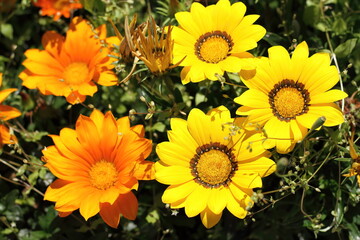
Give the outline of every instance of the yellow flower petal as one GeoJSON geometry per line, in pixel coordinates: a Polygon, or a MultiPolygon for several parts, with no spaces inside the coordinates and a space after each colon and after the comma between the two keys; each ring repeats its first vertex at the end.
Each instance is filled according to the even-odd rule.
{"type": "Polygon", "coordinates": [[[289,79],[297,80],[300,76],[307,61],[309,55],[309,51],[307,43],[304,41],[297,45],[297,46],[294,51],[291,58],[292,70],[293,71],[288,72],[289,74],[289,79]]]}
{"type": "Polygon", "coordinates": [[[94,190],[94,191],[88,194],[82,201],[79,208],[80,212],[81,215],[87,220],[91,217],[97,214],[100,210],[100,203],[99,203],[101,196],[101,192],[96,190],[94,190]]]}
{"type": "MultiPolygon", "coordinates": [[[[220,69],[216,71],[218,72],[217,73],[221,75],[223,75],[223,73],[222,69],[229,72],[239,72],[242,68],[243,64],[243,60],[241,58],[233,56],[230,56],[228,57],[222,61],[221,60],[218,64],[214,64],[214,68],[215,66],[220,69]]],[[[213,80],[218,80],[218,78],[213,78],[213,80]]],[[[209,76],[208,78],[210,79],[209,76]]]]}
{"type": "Polygon", "coordinates": [[[281,121],[277,118],[276,117],[272,117],[264,126],[264,130],[268,137],[277,140],[291,140],[290,137],[290,123],[285,121],[281,121]]]}
{"type": "Polygon", "coordinates": [[[185,167],[189,167],[190,165],[190,161],[194,155],[195,151],[195,149],[191,152],[186,149],[184,149],[183,145],[173,144],[175,143],[169,142],[163,142],[159,144],[158,144],[156,148],[156,151],[163,164],[168,165],[180,166],[185,167]],[[181,152],[182,154],[180,155],[177,153],[181,152]]]}
{"type": "Polygon", "coordinates": [[[306,130],[308,129],[297,122],[299,121],[293,120],[290,121],[291,136],[291,137],[295,142],[298,141],[302,140],[306,135],[308,131],[306,130]]]}
{"type": "Polygon", "coordinates": [[[220,221],[222,214],[222,212],[218,214],[213,213],[209,208],[206,208],[201,214],[200,216],[203,224],[208,229],[214,226],[220,221]]]}
{"type": "MultiPolygon", "coordinates": [[[[175,14],[175,17],[177,21],[178,21],[180,26],[184,29],[192,36],[194,36],[194,38],[196,38],[201,35],[201,30],[197,24],[194,24],[194,21],[191,13],[187,12],[179,12],[175,14]]],[[[202,4],[196,3],[193,4],[196,5],[200,5],[202,4]]]]}
{"type": "Polygon", "coordinates": [[[317,105],[313,105],[309,107],[309,110],[308,114],[311,115],[316,115],[319,117],[324,116],[326,119],[324,126],[335,126],[340,124],[344,122],[344,117],[342,113],[340,108],[334,103],[327,103],[329,104],[317,105]]]}
{"type": "Polygon", "coordinates": [[[229,189],[231,193],[229,194],[228,192],[225,196],[227,199],[229,203],[230,199],[230,198],[234,198],[235,200],[240,202],[241,201],[245,201],[245,199],[253,194],[253,191],[250,189],[246,189],[241,187],[237,185],[233,182],[232,181],[229,185],[229,189]]]}
{"type": "Polygon", "coordinates": [[[262,181],[260,176],[256,173],[255,172],[251,173],[251,171],[243,171],[240,168],[232,178],[232,181],[237,185],[244,188],[261,188],[262,186],[262,181]]]}
{"type": "Polygon", "coordinates": [[[230,191],[226,188],[218,188],[214,189],[211,189],[211,192],[208,200],[208,204],[207,204],[210,211],[217,215],[221,213],[224,209],[226,207],[227,201],[225,197],[223,196],[226,196],[226,191],[230,191]]]}
{"type": "Polygon", "coordinates": [[[256,89],[251,89],[246,91],[242,94],[242,95],[234,99],[235,102],[238,103],[242,105],[250,106],[254,108],[269,108],[270,106],[270,104],[268,102],[268,96],[266,96],[263,92],[256,89]]]}
{"type": "Polygon", "coordinates": [[[230,196],[226,199],[228,199],[227,208],[233,215],[241,219],[245,218],[247,214],[247,212],[241,204],[237,201],[235,199],[231,194],[230,192],[229,194],[230,196]]]}
{"type": "Polygon", "coordinates": [[[191,135],[196,141],[199,146],[201,146],[209,142],[210,136],[210,132],[208,128],[210,124],[210,119],[200,110],[195,108],[189,113],[188,120],[188,129],[191,135]]]}
{"type": "Polygon", "coordinates": [[[276,165],[274,161],[270,159],[265,157],[262,157],[258,159],[257,160],[239,164],[239,169],[242,171],[256,172],[257,173],[261,176],[259,177],[265,177],[269,175],[275,171],[276,169],[276,165]]]}
{"type": "Polygon", "coordinates": [[[207,205],[208,199],[210,195],[210,189],[206,189],[206,188],[200,185],[197,185],[197,186],[187,198],[185,204],[185,212],[188,217],[193,217],[197,215],[205,209],[207,205]]]}
{"type": "Polygon", "coordinates": [[[348,95],[344,92],[340,90],[335,89],[325,92],[321,93],[314,96],[311,96],[311,104],[317,104],[333,102],[340,100],[347,97],[348,95]]]}
{"type": "Polygon", "coordinates": [[[117,199],[120,193],[120,190],[115,187],[111,187],[102,193],[100,198],[99,201],[101,203],[106,203],[113,204],[117,199]]]}
{"type": "Polygon", "coordinates": [[[155,174],[156,180],[162,183],[167,184],[179,184],[187,182],[193,179],[194,178],[191,174],[190,167],[186,168],[187,167],[177,166],[164,166],[158,162],[156,163],[155,164],[155,174]]]}
{"type": "Polygon", "coordinates": [[[292,71],[291,67],[290,58],[289,54],[285,48],[281,46],[276,46],[269,48],[268,53],[269,51],[269,61],[271,69],[275,72],[275,74],[281,78],[282,79],[287,79],[289,75],[292,71]]]}
{"type": "Polygon", "coordinates": [[[193,181],[190,181],[183,184],[177,185],[172,185],[167,188],[164,192],[162,197],[162,201],[165,203],[173,203],[185,198],[190,194],[197,188],[197,184],[193,181]]]}

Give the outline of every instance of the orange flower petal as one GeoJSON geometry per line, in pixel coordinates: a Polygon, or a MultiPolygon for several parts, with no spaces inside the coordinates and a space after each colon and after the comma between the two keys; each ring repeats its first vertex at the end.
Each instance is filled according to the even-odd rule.
{"type": "Polygon", "coordinates": [[[132,220],[136,218],[138,207],[138,203],[136,198],[132,192],[127,193],[129,194],[124,194],[119,196],[116,201],[112,205],[108,203],[101,203],[100,210],[100,215],[105,222],[106,223],[110,226],[116,229],[120,221],[120,214],[121,214],[126,218],[132,220]]]}
{"type": "Polygon", "coordinates": [[[100,139],[99,132],[93,130],[96,129],[96,126],[92,120],[88,117],[82,115],[81,114],[76,123],[76,130],[77,136],[79,140],[84,147],[94,158],[94,159],[101,160],[103,156],[102,155],[101,151],[98,146],[100,145],[100,139]]]}
{"type": "Polygon", "coordinates": [[[17,109],[13,107],[5,105],[0,105],[0,120],[5,121],[15,118],[21,115],[21,112],[17,109]]]}

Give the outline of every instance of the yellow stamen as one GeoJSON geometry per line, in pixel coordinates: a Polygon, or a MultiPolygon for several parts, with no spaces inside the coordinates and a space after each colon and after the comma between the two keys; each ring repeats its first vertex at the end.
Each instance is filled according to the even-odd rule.
{"type": "Polygon", "coordinates": [[[64,75],[64,80],[67,84],[74,85],[78,85],[83,83],[87,81],[89,72],[88,65],[82,62],[75,62],[73,63],[72,63],[65,68],[64,75]]]}
{"type": "Polygon", "coordinates": [[[207,33],[201,36],[197,41],[195,45],[195,53],[200,60],[210,63],[217,63],[227,58],[228,57],[233,45],[231,38],[226,32],[214,31],[216,32],[207,33]]]}
{"type": "Polygon", "coordinates": [[[273,114],[278,117],[279,120],[288,122],[303,114],[307,112],[309,108],[310,103],[310,99],[309,92],[305,89],[305,85],[299,82],[295,82],[294,80],[285,79],[280,82],[274,85],[274,87],[268,94],[269,98],[269,102],[273,111],[273,114]]]}
{"type": "Polygon", "coordinates": [[[203,153],[200,157],[197,164],[197,172],[200,180],[211,185],[215,185],[220,184],[226,181],[229,177],[232,171],[232,165],[228,155],[223,152],[219,150],[210,150],[210,151],[203,153]]]}
{"type": "Polygon", "coordinates": [[[292,118],[298,115],[303,111],[305,103],[304,104],[304,99],[301,92],[299,91],[295,88],[290,87],[288,88],[283,88],[279,90],[274,98],[274,105],[276,110],[282,117],[287,118],[292,118]]]}
{"type": "Polygon", "coordinates": [[[115,185],[116,182],[118,178],[118,173],[115,166],[112,162],[104,161],[106,160],[101,160],[93,165],[89,173],[90,177],[90,181],[92,185],[96,188],[100,190],[105,190],[115,185]]]}

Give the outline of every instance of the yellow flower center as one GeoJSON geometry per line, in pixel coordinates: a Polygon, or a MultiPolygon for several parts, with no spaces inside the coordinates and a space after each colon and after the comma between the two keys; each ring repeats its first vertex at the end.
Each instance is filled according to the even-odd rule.
{"type": "Polygon", "coordinates": [[[284,117],[293,117],[299,114],[303,110],[304,104],[304,99],[301,94],[298,90],[290,87],[291,88],[282,88],[277,94],[274,99],[274,103],[275,107],[280,115],[284,117]]]}
{"type": "Polygon", "coordinates": [[[217,31],[213,32],[209,32],[201,36],[200,37],[195,44],[195,53],[199,59],[205,62],[210,63],[217,63],[223,60],[229,56],[233,46],[232,38],[225,32],[217,31]]]}
{"type": "Polygon", "coordinates": [[[100,190],[105,190],[115,185],[116,182],[118,178],[118,174],[117,170],[115,166],[112,162],[104,161],[106,160],[102,160],[95,163],[92,167],[89,173],[90,179],[91,184],[96,188],[100,190]]]}
{"type": "Polygon", "coordinates": [[[305,89],[303,84],[290,80],[286,79],[279,83],[275,85],[273,89],[269,93],[269,102],[273,110],[273,114],[278,117],[279,120],[285,121],[289,122],[291,119],[295,119],[295,117],[303,114],[307,112],[310,100],[309,94],[307,90],[305,89]]]}
{"type": "Polygon", "coordinates": [[[192,175],[196,178],[194,180],[198,183],[206,187],[215,188],[219,187],[222,185],[227,185],[234,173],[237,169],[237,165],[235,161],[235,158],[232,152],[232,149],[228,149],[225,145],[222,145],[218,143],[212,143],[201,146],[197,149],[197,153],[193,158],[190,163],[192,171],[192,175]]]}
{"type": "Polygon", "coordinates": [[[224,182],[228,177],[231,171],[231,162],[226,154],[218,150],[211,150],[201,155],[197,165],[197,169],[199,177],[205,182],[214,185],[224,182]]]}
{"type": "Polygon", "coordinates": [[[89,71],[87,64],[86,64],[82,62],[76,62],[72,63],[66,67],[63,74],[65,82],[70,85],[78,85],[82,83],[86,82],[88,77],[89,71]]]}

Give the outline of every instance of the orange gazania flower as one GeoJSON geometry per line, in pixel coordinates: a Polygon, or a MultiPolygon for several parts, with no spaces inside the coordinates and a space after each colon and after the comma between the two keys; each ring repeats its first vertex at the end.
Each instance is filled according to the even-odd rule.
{"type": "MultiPolygon", "coordinates": [[[[1,103],[6,99],[8,95],[17,90],[16,88],[11,88],[0,91],[0,121],[6,121],[17,117],[21,115],[21,112],[17,109],[13,107],[6,105],[2,105],[1,103]]],[[[3,124],[0,124],[0,147],[4,144],[13,144],[17,142],[15,135],[11,134],[9,128],[3,124]]],[[[0,87],[2,84],[2,73],[0,73],[0,87]]]]}
{"type": "Polygon", "coordinates": [[[70,16],[70,12],[73,10],[77,9],[82,8],[82,7],[81,3],[77,0],[34,0],[33,3],[36,6],[41,8],[40,13],[43,16],[53,16],[54,21],[57,21],[62,16],[69,18],[70,16]]]}
{"type": "Polygon", "coordinates": [[[89,117],[81,115],[77,121],[75,130],[67,128],[62,129],[59,136],[51,135],[55,145],[49,147],[43,150],[45,164],[55,176],[59,178],[50,185],[45,193],[44,199],[55,202],[55,208],[63,218],[79,208],[81,214],[86,220],[98,213],[107,224],[115,229],[119,225],[120,215],[131,220],[136,218],[138,206],[137,198],[130,190],[138,188],[138,180],[149,180],[154,178],[153,162],[143,160],[150,155],[152,148],[152,142],[144,137],[144,129],[142,125],[130,127],[129,117],[120,118],[116,121],[110,111],[104,114],[95,109],[89,117]]]}
{"type": "Polygon", "coordinates": [[[97,87],[95,83],[106,86],[111,86],[117,84],[117,78],[113,71],[114,65],[112,65],[113,59],[108,56],[110,49],[103,47],[100,40],[106,40],[106,28],[105,24],[93,30],[88,21],[76,16],[72,21],[67,32],[66,38],[53,31],[46,32],[42,38],[42,43],[45,50],[34,49],[30,49],[25,52],[26,60],[22,63],[26,68],[19,76],[23,81],[23,85],[31,89],[38,88],[42,94],[48,95],[65,96],[67,101],[72,104],[83,102],[87,95],[91,96],[97,91],[97,87]]]}

